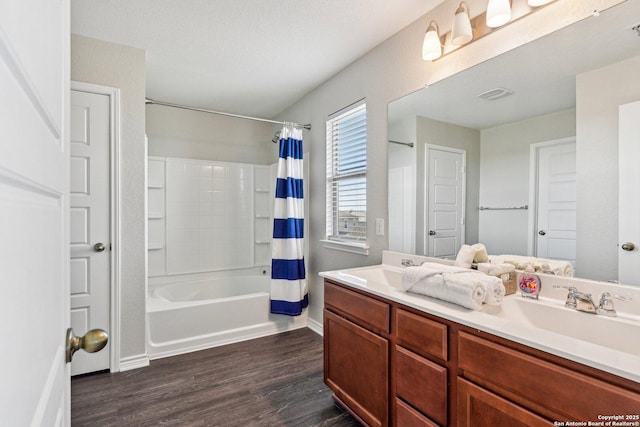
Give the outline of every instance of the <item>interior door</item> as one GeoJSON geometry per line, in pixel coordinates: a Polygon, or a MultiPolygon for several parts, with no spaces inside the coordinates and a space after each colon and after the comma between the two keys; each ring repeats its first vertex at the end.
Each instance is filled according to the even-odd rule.
{"type": "Polygon", "coordinates": [[[427,177],[426,187],[427,191],[426,200],[427,223],[426,237],[427,247],[424,251],[428,256],[446,258],[455,258],[459,249],[464,242],[464,206],[465,178],[465,164],[466,156],[465,151],[431,145],[427,145],[426,153],[427,177]]]}
{"type": "Polygon", "coordinates": [[[537,257],[570,261],[575,267],[576,247],[576,148],[575,141],[540,147],[538,154],[538,186],[536,252],[537,257]]]}
{"type": "MultiPolygon", "coordinates": [[[[110,275],[110,100],[108,95],[72,90],[71,95],[70,126],[70,263],[71,325],[76,335],[81,336],[91,329],[100,328],[109,333],[111,284],[110,275]]],[[[110,351],[108,343],[107,348],[95,354],[81,352],[75,353],[71,369],[71,375],[110,369],[110,351]]]]}
{"type": "Polygon", "coordinates": [[[69,368],[65,361],[65,333],[69,323],[68,213],[69,193],[68,137],[69,49],[69,1],[32,0],[0,2],[0,146],[0,316],[0,413],[3,426],[57,426],[69,424],[70,402],[69,368]]]}
{"type": "Polygon", "coordinates": [[[619,219],[618,281],[624,284],[640,285],[640,169],[638,168],[640,156],[640,101],[620,106],[619,111],[619,199],[618,215],[619,219]]]}

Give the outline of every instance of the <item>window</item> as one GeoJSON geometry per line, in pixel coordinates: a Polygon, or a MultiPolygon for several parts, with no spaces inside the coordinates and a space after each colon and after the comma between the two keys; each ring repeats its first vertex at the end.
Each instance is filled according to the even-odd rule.
{"type": "Polygon", "coordinates": [[[326,223],[327,240],[334,242],[341,242],[366,249],[366,168],[367,164],[366,157],[367,132],[366,125],[366,102],[362,100],[329,116],[327,120],[327,185],[326,204],[327,208],[326,223]]]}

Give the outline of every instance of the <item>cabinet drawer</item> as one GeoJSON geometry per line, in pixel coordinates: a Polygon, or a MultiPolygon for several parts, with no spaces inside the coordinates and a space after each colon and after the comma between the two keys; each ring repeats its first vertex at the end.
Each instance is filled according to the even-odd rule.
{"type": "Polygon", "coordinates": [[[329,282],[325,281],[325,305],[359,325],[375,332],[389,334],[390,312],[390,305],[329,282]]]}
{"type": "Polygon", "coordinates": [[[405,427],[439,427],[437,425],[401,400],[397,398],[395,400],[396,404],[395,407],[396,421],[394,425],[405,427]]]}
{"type": "Polygon", "coordinates": [[[395,319],[397,327],[397,337],[399,343],[419,354],[433,356],[444,361],[448,361],[447,332],[447,326],[401,309],[395,310],[395,319]]]}
{"type": "Polygon", "coordinates": [[[531,408],[539,406],[548,408],[554,414],[576,420],[598,420],[598,415],[609,414],[637,414],[640,407],[640,394],[629,391],[605,382],[503,346],[498,344],[460,331],[459,338],[459,368],[465,371],[463,375],[468,377],[467,373],[496,386],[495,391],[508,397],[516,395],[525,399],[517,399],[524,405],[531,404],[531,408]]]}
{"type": "Polygon", "coordinates": [[[525,409],[465,380],[458,378],[457,383],[458,407],[457,405],[458,421],[458,427],[485,426],[535,427],[544,427],[553,426],[554,424],[530,412],[525,409]]]}
{"type": "Polygon", "coordinates": [[[395,346],[395,371],[396,395],[431,419],[441,425],[446,425],[447,421],[447,369],[399,346],[395,346]]]}

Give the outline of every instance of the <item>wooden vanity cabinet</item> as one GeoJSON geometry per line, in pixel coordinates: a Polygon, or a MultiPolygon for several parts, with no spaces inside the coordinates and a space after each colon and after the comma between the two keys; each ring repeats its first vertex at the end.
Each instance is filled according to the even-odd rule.
{"type": "Polygon", "coordinates": [[[601,415],[639,416],[640,412],[640,384],[636,382],[429,314],[380,297],[374,297],[325,280],[325,318],[324,322],[325,364],[325,382],[334,391],[336,399],[354,414],[363,425],[412,427],[456,426],[461,427],[528,426],[555,426],[554,422],[598,422],[601,415]]]}
{"type": "Polygon", "coordinates": [[[334,398],[364,424],[372,426],[389,426],[389,339],[390,305],[370,297],[352,291],[327,281],[325,289],[324,332],[324,381],[334,392],[334,398]]]}

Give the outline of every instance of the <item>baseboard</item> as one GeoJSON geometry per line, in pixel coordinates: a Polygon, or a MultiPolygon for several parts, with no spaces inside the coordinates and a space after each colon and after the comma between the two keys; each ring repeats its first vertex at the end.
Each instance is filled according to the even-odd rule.
{"type": "Polygon", "coordinates": [[[149,366],[150,360],[147,354],[141,354],[120,359],[119,370],[121,372],[141,368],[149,366]]]}
{"type": "Polygon", "coordinates": [[[315,319],[308,318],[307,321],[307,327],[313,331],[314,332],[321,336],[323,336],[323,324],[314,320],[315,319]]]}

